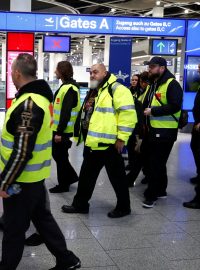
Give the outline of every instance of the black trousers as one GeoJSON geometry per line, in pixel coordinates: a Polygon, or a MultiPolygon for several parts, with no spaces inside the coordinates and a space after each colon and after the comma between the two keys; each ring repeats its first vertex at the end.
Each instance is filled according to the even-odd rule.
{"type": "Polygon", "coordinates": [[[72,144],[72,142],[67,137],[63,137],[61,142],[57,143],[56,144],[53,138],[52,147],[52,154],[57,166],[57,175],[58,183],[61,188],[66,188],[70,186],[70,184],[75,182],[78,181],[78,177],[74,169],[70,163],[69,159],[69,155],[68,151],[70,148],[72,144]]]}
{"type": "Polygon", "coordinates": [[[130,209],[130,200],[129,196],[128,183],[126,177],[124,163],[122,156],[119,154],[113,145],[106,150],[99,150],[93,151],[87,147],[84,148],[84,158],[81,169],[79,179],[78,189],[73,201],[73,206],[80,209],[89,209],[89,203],[88,203],[92,196],[98,176],[103,166],[105,166],[108,176],[116,194],[117,200],[117,204],[116,208],[123,211],[124,210],[130,209]]]}
{"type": "Polygon", "coordinates": [[[148,187],[144,194],[147,200],[156,200],[157,197],[161,195],[165,194],[167,187],[168,183],[167,170],[166,164],[173,146],[174,142],[175,141],[148,141],[147,144],[146,152],[147,164],[147,169],[148,187]]]}
{"type": "MultiPolygon", "coordinates": [[[[146,162],[147,164],[146,155],[146,146],[147,148],[146,142],[147,141],[143,140],[141,145],[140,152],[141,153],[139,153],[135,151],[134,152],[132,157],[132,161],[130,165],[130,170],[127,175],[128,181],[131,184],[133,184],[137,178],[141,170],[142,170],[144,175],[146,176],[147,174],[147,167],[146,162]]],[[[136,141],[135,144],[136,146],[136,141]]]]}
{"type": "Polygon", "coordinates": [[[126,148],[127,148],[128,156],[128,163],[130,166],[134,166],[135,158],[135,153],[134,149],[136,141],[136,139],[135,135],[132,134],[129,138],[126,148]]]}
{"type": "Polygon", "coordinates": [[[193,128],[191,140],[191,145],[190,143],[191,148],[194,158],[197,171],[197,175],[198,175],[200,179],[200,132],[196,131],[193,128]]]}
{"type": "Polygon", "coordinates": [[[71,253],[67,248],[65,240],[63,235],[51,213],[47,201],[48,201],[46,189],[43,181],[34,183],[21,184],[22,190],[18,195],[14,195],[7,199],[3,199],[4,215],[4,232],[2,244],[2,260],[0,264],[0,270],[15,270],[21,260],[24,248],[25,234],[30,225],[30,221],[32,221],[35,227],[44,240],[46,245],[49,250],[56,258],[58,267],[59,265],[65,267],[71,253]]]}

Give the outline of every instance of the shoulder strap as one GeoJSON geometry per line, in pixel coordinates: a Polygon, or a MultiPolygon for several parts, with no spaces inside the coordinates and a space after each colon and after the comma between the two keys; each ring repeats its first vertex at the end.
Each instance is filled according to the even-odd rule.
{"type": "Polygon", "coordinates": [[[108,91],[111,97],[113,98],[114,93],[116,89],[120,84],[121,86],[121,84],[115,81],[116,82],[112,82],[112,83],[108,85],[108,91]]]}
{"type": "MultiPolygon", "coordinates": [[[[162,101],[158,98],[157,94],[155,92],[155,96],[158,102],[162,105],[164,105],[162,101]]],[[[176,122],[180,122],[179,121],[172,113],[171,115],[174,119],[176,122]]]]}

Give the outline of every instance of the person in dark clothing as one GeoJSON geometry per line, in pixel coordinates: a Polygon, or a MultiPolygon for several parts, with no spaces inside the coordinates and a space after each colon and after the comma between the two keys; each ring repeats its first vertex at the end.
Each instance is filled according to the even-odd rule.
{"type": "Polygon", "coordinates": [[[55,73],[56,73],[57,79],[61,79],[62,83],[60,87],[56,92],[54,96],[54,114],[53,135],[52,150],[52,154],[57,166],[57,174],[58,184],[54,187],[49,189],[49,193],[58,193],[65,192],[69,191],[69,186],[74,183],[78,181],[78,176],[74,169],[70,163],[69,158],[69,154],[68,152],[72,144],[70,138],[73,137],[74,128],[74,124],[80,108],[79,87],[73,78],[73,69],[71,64],[67,61],[62,61],[58,63],[55,73]]]}
{"type": "Polygon", "coordinates": [[[0,264],[0,270],[15,270],[21,260],[24,248],[25,234],[30,225],[31,220],[43,239],[49,251],[56,257],[56,266],[52,268],[56,270],[71,269],[75,269],[80,268],[81,262],[72,252],[67,249],[65,240],[61,231],[46,204],[48,194],[45,186],[44,179],[50,176],[52,131],[51,126],[53,97],[52,92],[47,83],[43,80],[36,80],[36,72],[37,64],[33,56],[26,53],[21,53],[12,64],[12,79],[17,91],[16,97],[11,106],[7,111],[1,137],[0,154],[0,166],[1,170],[0,179],[1,186],[0,191],[0,195],[3,199],[3,203],[4,213],[3,217],[4,223],[4,231],[2,243],[2,256],[0,264]]]}
{"type": "Polygon", "coordinates": [[[143,203],[143,207],[149,208],[153,207],[158,198],[167,198],[167,192],[166,192],[168,181],[166,164],[173,146],[177,138],[178,128],[178,123],[177,119],[179,119],[181,111],[183,96],[183,92],[181,87],[175,79],[174,75],[167,69],[167,64],[165,59],[161,57],[153,57],[149,63],[149,78],[151,82],[146,91],[143,97],[143,105],[145,118],[146,131],[144,139],[146,146],[147,169],[148,187],[144,193],[145,199],[143,203]]]}
{"type": "Polygon", "coordinates": [[[105,166],[108,175],[117,197],[117,204],[115,208],[107,214],[109,218],[119,218],[131,214],[129,192],[126,177],[123,159],[121,155],[123,149],[135,125],[137,118],[134,108],[134,101],[129,89],[116,81],[116,77],[108,72],[103,64],[96,64],[91,67],[90,74],[90,88],[93,89],[88,94],[79,113],[75,127],[75,137],[79,138],[78,142],[83,138],[85,146],[83,154],[84,158],[81,168],[77,192],[73,200],[72,205],[62,205],[62,211],[66,213],[89,213],[89,203],[100,171],[105,166]],[[112,93],[108,92],[111,85],[112,93]]]}
{"type": "MultiPolygon", "coordinates": [[[[193,109],[194,125],[192,131],[191,144],[190,144],[194,159],[196,167],[197,176],[190,179],[191,183],[194,184],[198,184],[200,181],[200,134],[199,130],[200,124],[200,86],[199,88],[195,98],[194,103],[193,109]]],[[[200,63],[198,66],[198,72],[200,75],[200,63]]]]}
{"type": "Polygon", "coordinates": [[[140,75],[138,74],[134,74],[133,76],[132,74],[131,83],[130,90],[133,96],[138,97],[140,94],[140,75]]]}
{"type": "MultiPolygon", "coordinates": [[[[195,98],[194,103],[193,111],[194,123],[192,133],[191,143],[191,147],[193,154],[197,170],[197,176],[190,179],[191,183],[195,184],[196,186],[195,188],[196,194],[192,201],[186,202],[184,202],[183,205],[185,207],[195,209],[200,209],[200,86],[199,88],[195,98]]],[[[200,63],[198,66],[198,71],[200,74],[200,63]]]]}
{"type": "Polygon", "coordinates": [[[130,164],[129,170],[130,170],[127,175],[129,187],[133,187],[134,184],[142,168],[145,176],[142,180],[143,185],[147,183],[145,160],[145,145],[142,141],[144,134],[144,120],[142,103],[140,102],[140,98],[144,93],[149,83],[149,76],[147,71],[145,71],[140,74],[140,94],[138,97],[134,97],[135,101],[135,106],[137,114],[138,119],[138,123],[137,123],[132,135],[130,137],[128,143],[129,147],[133,150],[132,156],[132,160],[131,158],[129,165],[130,164]]]}
{"type": "MultiPolygon", "coordinates": [[[[128,171],[132,168],[134,160],[134,152],[135,136],[131,135],[129,138],[126,148],[128,153],[128,163],[125,168],[128,171]]],[[[138,74],[134,74],[131,79],[131,83],[130,90],[134,98],[138,98],[139,97],[141,92],[140,85],[140,75],[138,74]]]]}

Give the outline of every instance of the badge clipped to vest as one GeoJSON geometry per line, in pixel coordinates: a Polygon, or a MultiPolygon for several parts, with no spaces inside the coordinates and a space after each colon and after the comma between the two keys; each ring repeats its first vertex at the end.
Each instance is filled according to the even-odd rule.
{"type": "Polygon", "coordinates": [[[56,98],[56,104],[60,104],[60,98],[56,98]]]}
{"type": "Polygon", "coordinates": [[[155,97],[159,99],[161,99],[161,93],[155,93],[155,97]]]}

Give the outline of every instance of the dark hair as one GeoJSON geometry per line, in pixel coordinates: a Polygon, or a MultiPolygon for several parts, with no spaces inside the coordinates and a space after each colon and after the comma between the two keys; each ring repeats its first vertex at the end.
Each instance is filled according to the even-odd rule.
{"type": "Polygon", "coordinates": [[[140,74],[133,74],[131,78],[131,81],[134,76],[138,77],[138,81],[136,87],[134,88],[140,88],[140,74]]]}
{"type": "Polygon", "coordinates": [[[60,61],[57,65],[57,69],[60,74],[65,81],[66,81],[73,77],[73,68],[70,62],[66,61],[60,61]]]}
{"type": "Polygon", "coordinates": [[[34,57],[31,55],[27,53],[20,53],[15,60],[14,64],[16,69],[17,69],[21,72],[24,77],[36,77],[37,65],[37,63],[34,57]]]}
{"type": "Polygon", "coordinates": [[[149,73],[146,71],[145,71],[141,73],[140,76],[140,80],[142,80],[144,82],[148,83],[149,81],[149,73]]]}

